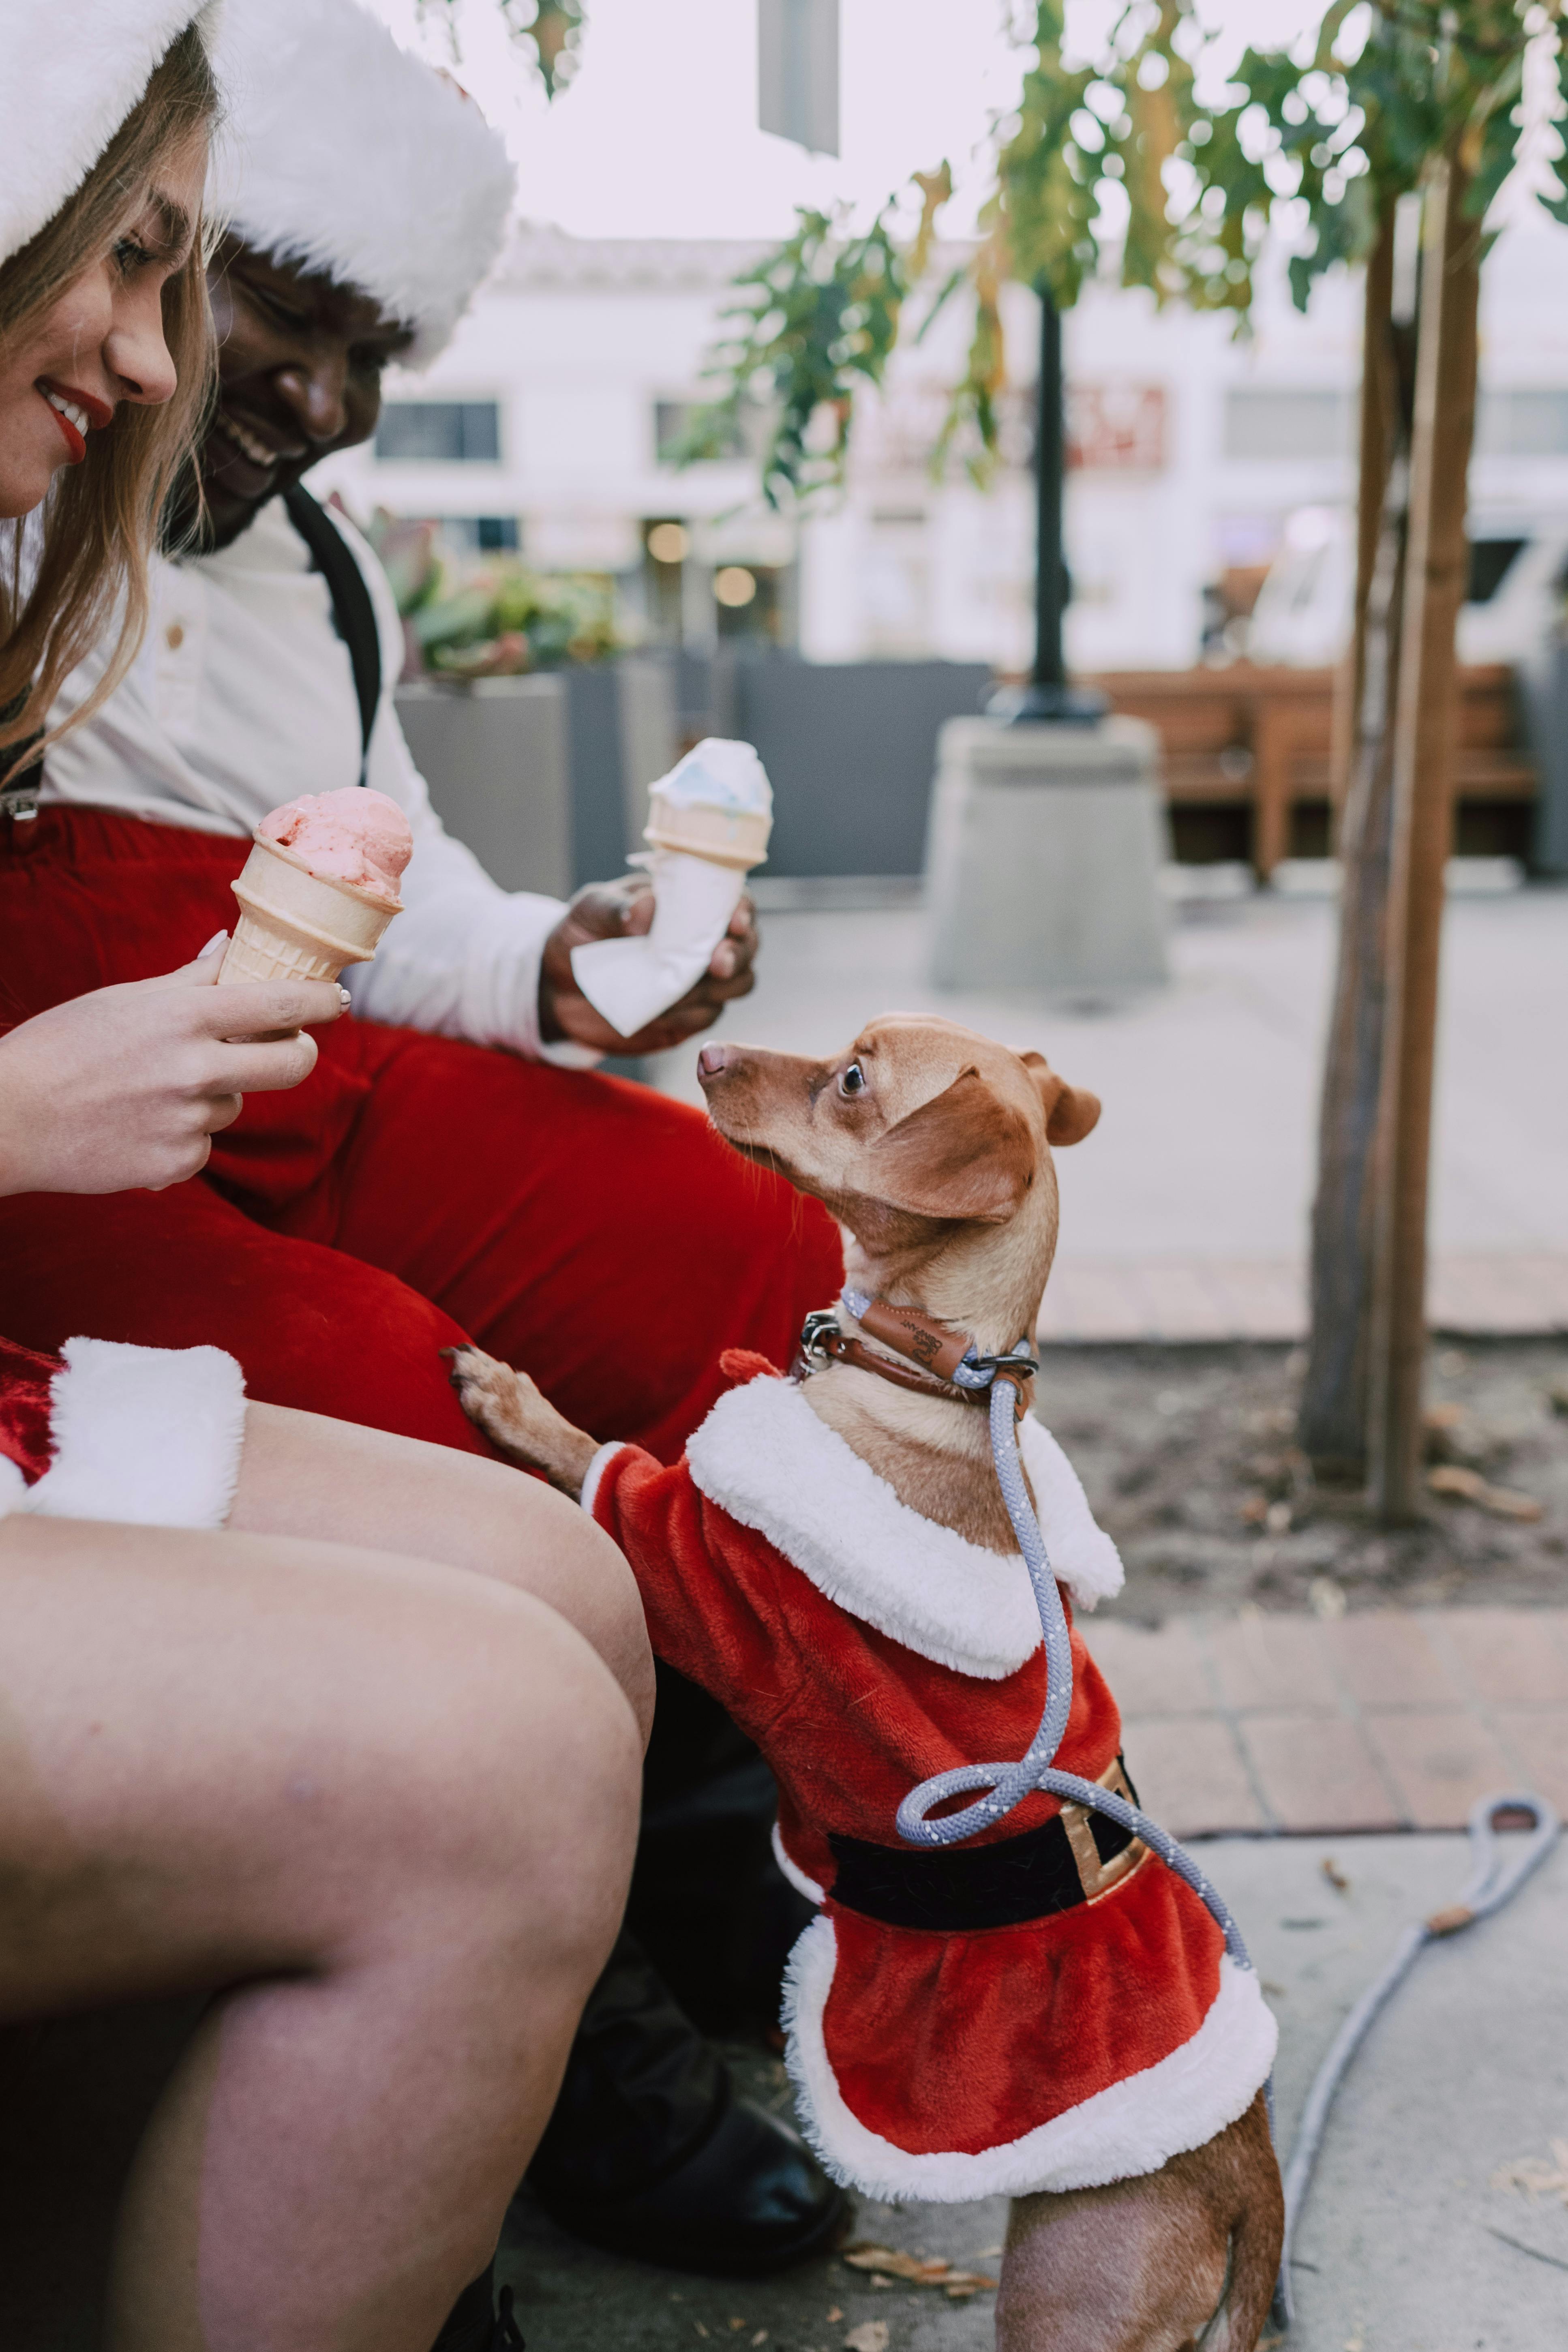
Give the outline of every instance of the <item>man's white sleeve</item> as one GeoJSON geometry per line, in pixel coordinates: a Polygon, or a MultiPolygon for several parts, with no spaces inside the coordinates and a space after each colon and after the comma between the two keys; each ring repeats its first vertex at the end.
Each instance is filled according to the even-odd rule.
{"type": "MultiPolygon", "coordinates": [[[[544,1044],[539,1034],[538,997],[543,944],[564,911],[563,902],[542,894],[506,892],[486,874],[472,852],[445,831],[403,734],[388,685],[384,688],[370,745],[366,781],[405,809],[414,835],[414,852],[403,883],[404,909],[385,933],[372,963],[350,967],[343,975],[357,1013],[371,1019],[505,1048],[568,1067],[594,1067],[601,1056],[573,1043],[544,1044]]],[[[394,679],[402,657],[401,631],[384,576],[366,548],[360,556],[382,625],[384,678],[394,679]]]]}

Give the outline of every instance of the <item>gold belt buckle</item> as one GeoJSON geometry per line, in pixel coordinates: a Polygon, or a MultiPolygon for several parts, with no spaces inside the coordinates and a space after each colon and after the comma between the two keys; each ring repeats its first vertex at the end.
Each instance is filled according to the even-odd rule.
{"type": "MultiPolygon", "coordinates": [[[[1113,1889],[1147,1858],[1148,1848],[1137,1838],[1108,1862],[1102,1862],[1093,1836],[1088,1810],[1077,1802],[1064,1802],[1060,1814],[1086,1901],[1092,1902],[1113,1889]]],[[[1098,1784],[1131,1803],[1133,1796],[1118,1758],[1098,1778],[1098,1784]]]]}

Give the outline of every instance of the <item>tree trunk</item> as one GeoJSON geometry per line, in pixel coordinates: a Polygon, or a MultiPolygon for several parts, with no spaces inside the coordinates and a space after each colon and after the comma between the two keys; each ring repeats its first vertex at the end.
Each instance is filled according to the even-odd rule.
{"type": "Polygon", "coordinates": [[[1475,414],[1480,226],[1463,213],[1468,178],[1456,155],[1437,162],[1428,182],[1415,414],[1411,445],[1409,541],[1394,737],[1384,1037],[1374,1173],[1374,1255],[1368,1431],[1371,1501],[1381,1517],[1394,1523],[1414,1517],[1419,1495],[1428,1160],[1445,866],[1451,839],[1453,768],[1458,703],[1455,635],[1467,574],[1467,481],[1475,414]]]}
{"type": "Polygon", "coordinates": [[[1321,1105],[1318,1184],[1312,1220],[1310,1285],[1311,1327],[1298,1436],[1304,1451],[1321,1464],[1359,1476],[1365,1464],[1373,1225],[1370,1173],[1381,1082],[1394,731],[1405,559],[1409,431],[1414,395],[1414,334],[1393,320],[1394,222],[1391,205],[1367,265],[1364,296],[1355,625],[1343,688],[1350,710],[1338,843],[1342,878],[1337,972],[1321,1105]]]}

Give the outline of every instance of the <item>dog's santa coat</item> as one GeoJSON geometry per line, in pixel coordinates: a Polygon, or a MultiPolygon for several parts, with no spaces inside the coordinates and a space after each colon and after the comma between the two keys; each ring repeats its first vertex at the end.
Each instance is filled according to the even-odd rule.
{"type": "MultiPolygon", "coordinates": [[[[912,1785],[944,1769],[1023,1754],[1044,1709],[1045,1652],[1023,1559],[985,1550],[914,1513],[760,1358],[728,1357],[725,1368],[752,1376],[721,1398],[672,1469],[627,1444],[602,1447],[584,1484],[583,1503],[632,1561],[657,1652],[721,1699],[767,1755],[779,1781],[781,1861],[823,1911],[796,1944],[785,1992],[790,2065],[808,2135],[835,2176],[877,2199],[948,2201],[1089,2186],[1145,2173],[1207,2140],[1247,2109],[1271,2068],[1277,2031],[1252,1974],[1230,1962],[1210,1914],[1182,1881],[1102,1820],[1098,1836],[1076,1807],[1066,1808],[1057,1858],[1078,1865],[1067,1908],[978,1927],[958,1924],[973,1861],[900,1847],[894,1814],[912,1785]],[[889,1921],[930,1893],[947,1923],[936,1929],[889,1921]]],[[[1055,1440],[1030,1419],[1020,1442],[1054,1570],[1081,1606],[1119,1589],[1121,1567],[1055,1440]]],[[[1058,1767],[1109,1784],[1118,1778],[1119,1711],[1075,1628],[1073,1705],[1058,1767]]],[[[1040,1796],[981,1841],[1008,1870],[1063,1808],[1040,1796]]],[[[984,1898],[992,1915],[1021,1908],[993,1883],[984,1898]]]]}

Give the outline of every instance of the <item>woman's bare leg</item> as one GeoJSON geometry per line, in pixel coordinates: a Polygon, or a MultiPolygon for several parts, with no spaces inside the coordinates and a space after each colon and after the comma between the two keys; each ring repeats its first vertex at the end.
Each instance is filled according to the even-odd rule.
{"type": "Polygon", "coordinates": [[[631,1571],[616,1546],[566,1498],[510,1466],[436,1444],[283,1407],[250,1403],[237,1494],[228,1524],[236,1531],[329,1539],[463,1568],[542,1598],[584,1634],[619,1681],[647,1737],[652,1717],[654,1681],[643,1615],[631,1571]]]}
{"type": "Polygon", "coordinates": [[[0,1525],[0,2015],[25,2016],[144,1991],[228,1984],[164,2095],[128,2191],[112,2298],[112,2352],[426,2352],[457,2294],[489,2259],[509,2197],[551,2107],[578,2011],[615,1934],[629,1871],[637,1801],[638,1745],[630,1708],[587,1643],[534,1598],[451,1570],[329,1545],[12,1517],[0,1525]]]}

